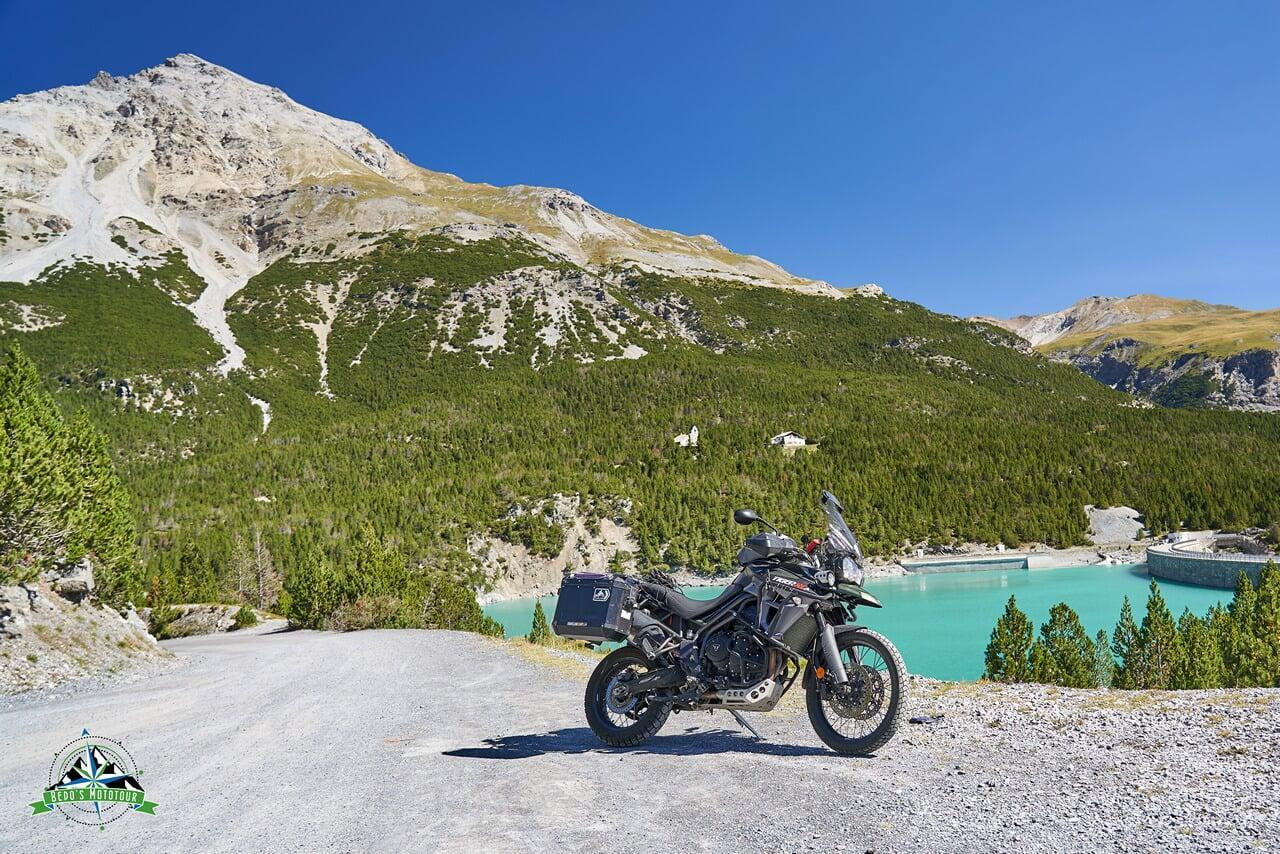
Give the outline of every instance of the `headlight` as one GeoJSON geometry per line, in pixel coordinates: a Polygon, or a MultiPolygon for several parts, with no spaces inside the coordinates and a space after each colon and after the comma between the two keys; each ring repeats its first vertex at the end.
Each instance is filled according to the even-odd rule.
{"type": "Polygon", "coordinates": [[[837,566],[837,578],[839,582],[861,585],[864,579],[864,572],[852,556],[846,555],[842,555],[839,560],[837,566]]]}

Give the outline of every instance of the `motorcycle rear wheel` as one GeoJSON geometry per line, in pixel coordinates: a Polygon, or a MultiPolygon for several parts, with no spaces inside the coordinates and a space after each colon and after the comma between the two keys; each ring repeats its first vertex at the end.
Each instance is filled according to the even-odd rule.
{"type": "Polygon", "coordinates": [[[887,638],[869,629],[861,628],[854,631],[839,632],[836,637],[837,647],[849,678],[849,685],[840,690],[812,678],[807,688],[806,704],[811,724],[817,735],[829,748],[843,755],[867,756],[884,747],[897,732],[907,708],[907,672],[900,653],[887,638]]]}
{"type": "Polygon", "coordinates": [[[652,736],[663,726],[671,712],[671,703],[648,703],[641,697],[620,702],[612,693],[618,682],[631,673],[637,676],[652,669],[651,662],[635,647],[622,647],[609,654],[597,665],[587,684],[584,702],[586,717],[590,728],[609,747],[632,747],[652,736]]]}

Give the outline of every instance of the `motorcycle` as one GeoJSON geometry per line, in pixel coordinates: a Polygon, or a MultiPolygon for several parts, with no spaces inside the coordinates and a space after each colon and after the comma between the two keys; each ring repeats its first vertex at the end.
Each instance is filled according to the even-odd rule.
{"type": "Polygon", "coordinates": [[[855,623],[857,607],[883,607],[864,587],[863,557],[858,540],[843,518],[843,505],[827,490],[819,499],[828,523],[826,539],[810,541],[803,547],[748,508],[734,511],[735,523],[769,528],[748,536],[736,558],[741,571],[716,599],[700,600],[684,597],[668,574],[654,570],[645,578],[594,573],[571,574],[563,580],[552,625],[557,635],[590,643],[622,642],[595,667],[585,690],[585,714],[592,731],[610,747],[631,747],[656,734],[674,711],[728,710],[743,727],[760,737],[741,712],[770,712],[800,677],[810,722],[819,738],[835,752],[847,755],[871,755],[892,740],[906,711],[908,675],[900,653],[885,636],[855,623]]]}

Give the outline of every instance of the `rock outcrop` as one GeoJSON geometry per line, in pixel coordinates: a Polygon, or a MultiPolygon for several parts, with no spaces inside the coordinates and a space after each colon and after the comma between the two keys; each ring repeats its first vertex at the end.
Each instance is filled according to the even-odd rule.
{"type": "Polygon", "coordinates": [[[137,615],[130,611],[123,615],[109,607],[93,603],[88,597],[93,588],[91,568],[85,561],[53,574],[52,580],[20,585],[0,586],[0,695],[54,686],[76,678],[95,675],[122,676],[166,665],[172,658],[147,631],[137,615]]]}

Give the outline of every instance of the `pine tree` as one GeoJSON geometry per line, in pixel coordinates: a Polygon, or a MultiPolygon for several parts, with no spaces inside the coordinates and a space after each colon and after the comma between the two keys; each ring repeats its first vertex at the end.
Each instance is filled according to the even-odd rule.
{"type": "Polygon", "coordinates": [[[1139,665],[1140,650],[1137,627],[1133,615],[1130,601],[1126,595],[1123,600],[1120,617],[1113,634],[1111,649],[1118,663],[1114,672],[1113,687],[1124,689],[1131,689],[1137,686],[1136,672],[1139,665]]]}
{"type": "Polygon", "coordinates": [[[1257,659],[1252,669],[1255,679],[1254,684],[1261,687],[1280,687],[1280,570],[1275,561],[1268,561],[1261,572],[1256,598],[1250,619],[1251,633],[1257,644],[1257,659]]]}
{"type": "Polygon", "coordinates": [[[527,638],[530,643],[537,644],[546,644],[552,636],[541,601],[539,599],[535,604],[532,626],[527,638]]]}
{"type": "Polygon", "coordinates": [[[1115,661],[1112,655],[1109,638],[1105,629],[1099,629],[1094,642],[1094,664],[1093,669],[1095,686],[1102,688],[1108,688],[1112,685],[1115,669],[1115,661]]]}
{"type": "Polygon", "coordinates": [[[1047,645],[1043,640],[1038,639],[1033,643],[1028,656],[1029,665],[1028,669],[1029,674],[1027,679],[1022,681],[1029,681],[1044,684],[1059,684],[1061,677],[1055,661],[1047,645]]]}
{"type": "Polygon", "coordinates": [[[1030,656],[1034,627],[1028,617],[1018,608],[1015,596],[1010,596],[1004,613],[997,621],[986,649],[984,678],[994,681],[1009,683],[1030,681],[1031,675],[1030,656]]]}
{"type": "Polygon", "coordinates": [[[1040,638],[1032,649],[1031,658],[1032,677],[1034,681],[1079,688],[1094,687],[1097,683],[1096,672],[1096,651],[1076,612],[1063,602],[1051,607],[1049,620],[1041,626],[1040,638]]]}
{"type": "Polygon", "coordinates": [[[119,607],[129,598],[140,598],[144,587],[139,566],[132,507],[114,469],[106,443],[82,414],[68,424],[43,386],[34,364],[16,346],[0,365],[0,582],[32,580],[42,570],[90,556],[99,598],[119,607]]]}
{"type": "Polygon", "coordinates": [[[1259,663],[1265,658],[1264,643],[1254,635],[1255,621],[1254,614],[1258,597],[1256,588],[1247,574],[1241,570],[1238,576],[1234,595],[1228,606],[1222,641],[1228,685],[1232,687],[1251,687],[1257,685],[1265,674],[1259,663]]]}
{"type": "Polygon", "coordinates": [[[1220,646],[1213,634],[1211,616],[1207,619],[1198,618],[1187,609],[1178,620],[1179,654],[1171,675],[1171,687],[1177,689],[1205,689],[1222,687],[1226,682],[1220,646]]]}
{"type": "Polygon", "coordinates": [[[1170,687],[1173,669],[1181,654],[1177,628],[1156,582],[1153,578],[1150,583],[1147,610],[1139,630],[1140,663],[1136,675],[1136,688],[1163,689],[1170,687]]]}
{"type": "Polygon", "coordinates": [[[284,587],[288,595],[288,608],[287,615],[290,625],[297,628],[324,629],[337,604],[334,598],[333,571],[326,557],[317,553],[305,557],[291,574],[286,577],[284,587]]]}

